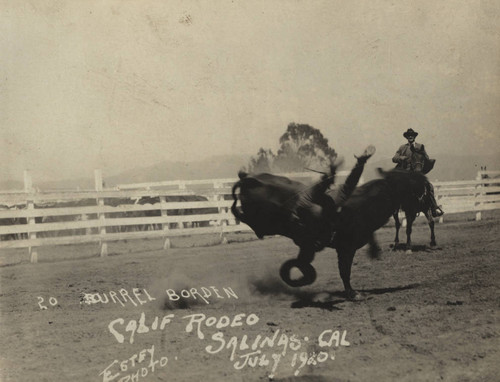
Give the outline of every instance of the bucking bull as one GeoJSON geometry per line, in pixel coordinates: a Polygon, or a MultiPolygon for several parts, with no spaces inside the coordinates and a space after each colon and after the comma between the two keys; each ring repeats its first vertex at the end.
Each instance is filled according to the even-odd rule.
{"type": "Polygon", "coordinates": [[[242,172],[238,173],[240,180],[233,185],[232,194],[234,201],[231,210],[235,217],[250,226],[259,238],[269,235],[280,235],[291,238],[300,249],[297,258],[286,261],[280,268],[280,276],[288,285],[296,287],[312,284],[316,278],[316,272],[312,264],[315,254],[327,247],[336,249],[338,256],[338,267],[347,297],[353,299],[357,294],[350,284],[351,268],[355,252],[368,243],[371,258],[377,258],[380,250],[374,239],[374,232],[386,223],[407,197],[419,197],[424,191],[427,180],[424,175],[396,169],[387,172],[378,169],[383,178],[374,180],[356,188],[366,162],[375,153],[375,147],[369,146],[361,156],[357,157],[357,162],[343,185],[336,192],[329,188],[334,182],[336,166],[330,165],[330,174],[323,175],[321,181],[310,187],[284,177],[265,173],[252,175],[242,172]],[[293,280],[290,275],[291,268],[299,268],[303,277],[293,280]]]}

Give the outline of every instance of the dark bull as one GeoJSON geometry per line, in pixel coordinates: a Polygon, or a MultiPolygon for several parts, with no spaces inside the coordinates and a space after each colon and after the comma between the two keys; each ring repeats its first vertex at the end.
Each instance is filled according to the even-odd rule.
{"type": "MultiPolygon", "coordinates": [[[[398,208],[405,203],[409,195],[416,195],[423,189],[426,179],[424,175],[401,170],[392,170],[387,172],[380,170],[382,178],[371,181],[349,192],[345,201],[340,204],[334,215],[328,215],[330,221],[324,221],[323,204],[312,202],[304,204],[303,192],[308,188],[301,183],[292,181],[284,177],[268,174],[250,175],[243,173],[239,174],[240,179],[233,187],[234,202],[231,209],[236,218],[249,225],[260,239],[267,235],[282,235],[290,238],[301,248],[298,257],[283,263],[280,272],[282,279],[291,286],[301,286],[313,283],[316,277],[316,272],[311,264],[316,252],[326,247],[335,248],[338,255],[338,266],[347,296],[352,299],[357,296],[350,283],[351,268],[355,252],[366,244],[370,244],[369,255],[375,259],[379,253],[379,249],[374,239],[374,232],[387,223],[389,219],[398,208]],[[290,270],[296,266],[303,274],[302,279],[294,280],[290,279],[290,270]],[[322,237],[318,237],[319,228],[330,231],[330,241],[324,241],[322,237]],[[297,214],[300,209],[309,210],[307,214],[297,214]],[[239,199],[241,207],[236,206],[239,199]],[[240,189],[239,198],[236,193],[240,189]]],[[[328,194],[334,195],[330,190],[328,194]]]]}
{"type": "Polygon", "coordinates": [[[327,221],[322,212],[322,207],[312,199],[311,187],[285,177],[264,173],[251,176],[241,171],[238,175],[240,179],[234,186],[232,194],[234,201],[231,210],[236,218],[250,226],[259,238],[269,235],[280,235],[290,238],[301,249],[297,259],[290,260],[283,264],[280,273],[283,280],[291,286],[301,286],[313,283],[317,275],[311,264],[315,253],[325,248],[329,244],[331,237],[331,222],[327,221]],[[302,271],[303,277],[297,280],[291,280],[290,275],[290,270],[295,267],[302,271]],[[241,207],[237,206],[239,199],[241,207]]]}

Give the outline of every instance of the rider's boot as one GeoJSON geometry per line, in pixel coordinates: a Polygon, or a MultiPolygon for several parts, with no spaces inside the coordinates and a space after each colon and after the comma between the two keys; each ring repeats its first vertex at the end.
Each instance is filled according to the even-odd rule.
{"type": "Polygon", "coordinates": [[[434,192],[434,188],[432,184],[431,183],[427,181],[426,184],[426,191],[427,191],[429,195],[429,199],[432,217],[438,217],[443,216],[444,212],[441,207],[437,203],[434,192]]]}
{"type": "Polygon", "coordinates": [[[435,199],[433,194],[431,192],[431,209],[432,217],[439,217],[443,215],[444,213],[444,212],[441,207],[442,206],[437,205],[437,203],[435,199]]]}
{"type": "Polygon", "coordinates": [[[434,217],[439,217],[443,215],[444,213],[444,212],[441,207],[442,206],[433,206],[431,210],[433,218],[434,217]]]}
{"type": "Polygon", "coordinates": [[[376,150],[375,146],[371,145],[369,145],[360,156],[358,156],[354,155],[358,162],[364,164],[370,157],[374,155],[376,150]]]}

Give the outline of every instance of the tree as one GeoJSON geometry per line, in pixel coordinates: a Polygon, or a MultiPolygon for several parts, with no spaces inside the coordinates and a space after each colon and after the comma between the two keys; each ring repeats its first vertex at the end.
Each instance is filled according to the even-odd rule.
{"type": "Polygon", "coordinates": [[[302,124],[290,123],[287,128],[286,132],[280,137],[279,141],[280,147],[276,156],[270,149],[260,148],[257,156],[251,158],[248,167],[248,172],[252,173],[267,172],[296,172],[304,171],[305,168],[312,168],[318,170],[325,170],[329,165],[335,161],[337,155],[334,149],[329,146],[328,141],[319,130],[314,128],[307,124],[302,124]]]}
{"type": "Polygon", "coordinates": [[[252,157],[248,166],[248,172],[253,173],[272,172],[273,164],[275,156],[270,149],[266,150],[264,148],[260,148],[257,156],[252,157]]]}
{"type": "Polygon", "coordinates": [[[306,167],[320,170],[325,168],[336,159],[337,155],[334,149],[329,146],[328,141],[319,130],[307,124],[302,124],[290,123],[286,132],[279,138],[280,148],[274,162],[275,167],[284,172],[295,171],[303,171],[306,167]]]}

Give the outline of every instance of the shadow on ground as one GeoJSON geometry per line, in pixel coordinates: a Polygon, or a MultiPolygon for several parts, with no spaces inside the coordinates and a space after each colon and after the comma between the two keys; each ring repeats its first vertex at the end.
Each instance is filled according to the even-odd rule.
{"type": "MultiPolygon", "coordinates": [[[[438,246],[430,247],[432,246],[422,245],[412,245],[411,247],[411,251],[414,252],[431,252],[437,250],[442,250],[443,248],[438,246]]],[[[392,251],[406,251],[406,244],[404,243],[399,243],[397,244],[391,244],[390,247],[392,251]]]]}
{"type": "Polygon", "coordinates": [[[342,309],[336,306],[337,305],[344,302],[351,301],[355,302],[357,301],[361,301],[373,298],[371,295],[379,295],[411,289],[418,287],[421,284],[408,284],[410,285],[384,288],[366,289],[358,290],[359,296],[356,300],[352,300],[345,297],[345,291],[323,292],[304,292],[300,295],[295,295],[300,298],[291,304],[291,308],[306,308],[310,307],[314,308],[318,308],[330,311],[342,309]]]}

